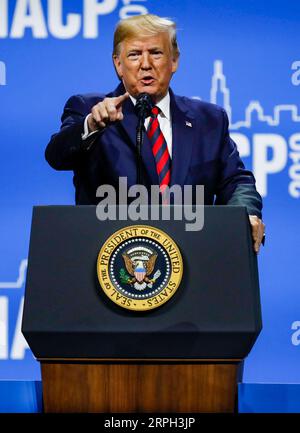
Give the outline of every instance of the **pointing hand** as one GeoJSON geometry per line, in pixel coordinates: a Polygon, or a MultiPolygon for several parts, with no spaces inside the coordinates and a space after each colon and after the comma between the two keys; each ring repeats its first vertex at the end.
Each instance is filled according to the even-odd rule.
{"type": "Polygon", "coordinates": [[[105,128],[109,124],[123,119],[122,106],[123,102],[129,97],[129,93],[127,91],[126,93],[117,97],[110,98],[106,98],[94,106],[93,107],[87,119],[88,123],[89,131],[92,132],[105,128]]]}

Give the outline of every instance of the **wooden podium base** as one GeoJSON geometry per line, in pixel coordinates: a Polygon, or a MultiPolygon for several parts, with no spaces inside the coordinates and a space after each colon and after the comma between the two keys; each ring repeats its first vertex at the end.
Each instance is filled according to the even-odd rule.
{"type": "Polygon", "coordinates": [[[46,360],[41,360],[43,388],[44,411],[50,413],[64,412],[69,413],[90,413],[94,412],[109,413],[143,413],[150,412],[154,413],[209,412],[234,412],[236,400],[237,386],[237,371],[239,360],[122,360],[46,360]]]}

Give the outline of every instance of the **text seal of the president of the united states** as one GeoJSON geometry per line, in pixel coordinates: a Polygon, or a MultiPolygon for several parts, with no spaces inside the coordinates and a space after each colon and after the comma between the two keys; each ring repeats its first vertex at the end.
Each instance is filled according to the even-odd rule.
{"type": "Polygon", "coordinates": [[[153,309],[162,305],[172,297],[179,287],[183,271],[183,262],[179,248],[171,237],[161,230],[154,227],[142,225],[136,225],[123,228],[112,234],[103,245],[99,253],[97,263],[97,271],[99,282],[104,292],[110,299],[121,307],[131,310],[142,311],[153,309]]]}

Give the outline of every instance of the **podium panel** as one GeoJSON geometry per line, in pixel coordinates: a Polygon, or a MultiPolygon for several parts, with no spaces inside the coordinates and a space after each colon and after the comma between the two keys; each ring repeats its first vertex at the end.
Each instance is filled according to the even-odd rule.
{"type": "Polygon", "coordinates": [[[45,411],[54,413],[63,412],[74,413],[78,412],[87,413],[182,413],[215,412],[232,413],[235,409],[237,393],[236,386],[238,364],[230,362],[190,362],[167,361],[130,362],[129,361],[100,362],[84,364],[80,363],[42,363],[42,374],[44,391],[43,396],[45,411]]]}

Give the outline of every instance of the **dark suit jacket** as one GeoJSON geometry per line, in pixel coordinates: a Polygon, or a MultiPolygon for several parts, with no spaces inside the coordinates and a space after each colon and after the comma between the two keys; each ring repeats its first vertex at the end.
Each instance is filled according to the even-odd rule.
{"type": "MultiPolygon", "coordinates": [[[[262,201],[256,190],[253,174],[245,168],[239,156],[236,145],[229,137],[227,116],[224,110],[216,105],[175,95],[170,89],[170,98],[172,122],[172,157],[171,184],[188,185],[205,185],[205,204],[227,204],[247,206],[248,213],[261,217],[262,201]]],[[[120,176],[128,178],[128,187],[137,183],[136,156],[135,146],[137,118],[130,97],[123,104],[124,120],[112,124],[86,141],[81,140],[85,116],[90,112],[92,107],[106,96],[111,97],[124,94],[124,87],[120,84],[115,91],[107,95],[91,94],[72,96],[66,103],[62,117],[62,123],[60,131],[52,136],[46,150],[46,159],[52,167],[58,170],[73,170],[76,193],[76,204],[97,204],[96,189],[103,184],[109,184],[117,187],[120,176]]],[[[149,139],[145,136],[142,152],[143,171],[142,175],[144,185],[148,188],[153,184],[159,184],[154,160],[149,139]]]]}

